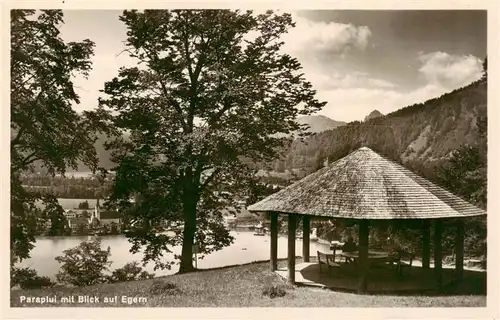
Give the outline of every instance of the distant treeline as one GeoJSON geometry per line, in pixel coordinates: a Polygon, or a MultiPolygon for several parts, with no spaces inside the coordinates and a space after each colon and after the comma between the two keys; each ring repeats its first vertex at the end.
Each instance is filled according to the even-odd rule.
{"type": "Polygon", "coordinates": [[[52,195],[58,198],[69,198],[90,199],[105,198],[109,193],[111,185],[111,181],[100,182],[100,181],[94,178],[85,178],[81,177],[77,178],[73,177],[54,177],[46,175],[32,175],[23,177],[22,182],[26,191],[52,195]]]}

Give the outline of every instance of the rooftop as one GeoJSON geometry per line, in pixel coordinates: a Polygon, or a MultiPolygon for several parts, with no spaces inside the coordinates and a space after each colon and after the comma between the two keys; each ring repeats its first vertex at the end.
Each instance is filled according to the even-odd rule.
{"type": "Polygon", "coordinates": [[[248,211],[273,211],[283,213],[303,214],[324,217],[358,219],[421,219],[452,218],[485,215],[486,211],[479,208],[431,182],[413,173],[399,164],[383,157],[367,147],[363,147],[357,150],[278,192],[248,207],[248,211]]]}

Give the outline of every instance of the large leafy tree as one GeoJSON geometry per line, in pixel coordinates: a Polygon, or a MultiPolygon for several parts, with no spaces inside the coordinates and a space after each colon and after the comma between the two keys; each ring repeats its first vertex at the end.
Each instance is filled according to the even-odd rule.
{"type": "Polygon", "coordinates": [[[453,151],[450,158],[443,166],[439,167],[437,173],[439,182],[446,188],[470,202],[479,206],[485,208],[487,203],[487,117],[479,117],[476,122],[479,135],[478,144],[475,146],[465,145],[458,149],[453,151]]]}
{"type": "Polygon", "coordinates": [[[171,262],[162,261],[162,255],[181,243],[180,272],[193,271],[192,246],[196,240],[202,253],[206,254],[230,244],[232,239],[222,223],[221,209],[230,206],[240,192],[246,188],[254,176],[245,163],[273,159],[284,142],[283,135],[302,129],[294,120],[299,114],[306,115],[321,109],[324,104],[315,99],[315,92],[300,72],[301,67],[296,59],[282,52],[280,37],[294,25],[289,14],[278,15],[272,12],[257,15],[251,12],[220,10],[147,10],[143,12],[125,11],[120,18],[127,26],[127,51],[140,62],[137,68],[120,68],[118,76],[105,84],[106,98],[100,101],[102,110],[111,111],[113,124],[118,132],[130,134],[126,139],[119,137],[109,145],[116,167],[116,178],[110,201],[128,215],[136,227],[128,233],[136,251],[145,244],[144,261],[155,261],[157,267],[169,267],[171,262]],[[166,224],[168,232],[158,234],[159,226],[166,224]]]}
{"type": "MultiPolygon", "coordinates": [[[[479,135],[478,144],[475,146],[465,145],[454,151],[446,163],[437,169],[438,179],[439,183],[449,190],[470,202],[482,208],[486,209],[487,205],[487,117],[479,117],[476,122],[479,135]]],[[[475,256],[486,256],[487,220],[485,216],[468,219],[465,223],[468,231],[465,237],[465,245],[469,254],[475,256]]]]}
{"type": "Polygon", "coordinates": [[[54,197],[37,195],[29,192],[22,187],[21,181],[22,175],[31,172],[36,165],[43,165],[51,175],[58,173],[63,174],[69,166],[75,168],[80,160],[94,170],[97,166],[98,160],[93,145],[96,129],[103,128],[100,124],[100,117],[94,112],[85,112],[81,115],[72,109],[72,105],[79,102],[79,98],[74,89],[73,78],[79,75],[87,76],[90,71],[94,44],[88,40],[66,43],[60,37],[59,27],[63,22],[63,13],[59,10],[11,10],[11,17],[11,145],[11,263],[30,257],[29,252],[33,246],[36,226],[35,207],[36,201],[47,202],[43,216],[50,217],[60,216],[60,208],[54,197]]]}

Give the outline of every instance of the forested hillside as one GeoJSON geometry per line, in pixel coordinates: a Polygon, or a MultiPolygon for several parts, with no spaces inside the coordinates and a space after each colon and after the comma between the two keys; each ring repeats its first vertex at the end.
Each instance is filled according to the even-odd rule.
{"type": "MultiPolygon", "coordinates": [[[[114,163],[110,159],[110,152],[106,151],[104,146],[105,142],[111,140],[103,133],[97,133],[97,139],[94,144],[99,160],[99,166],[109,170],[114,167],[114,163]]],[[[34,172],[46,173],[48,171],[42,166],[40,161],[34,163],[34,172]]],[[[88,172],[91,170],[81,162],[79,162],[78,166],[75,171],[82,172],[88,172]]]]}
{"type": "Polygon", "coordinates": [[[292,143],[290,148],[280,160],[276,160],[271,167],[289,171],[303,169],[303,174],[313,171],[324,164],[325,160],[333,161],[362,146],[366,146],[428,177],[433,175],[434,168],[448,158],[451,152],[466,144],[473,146],[486,145],[486,136],[482,137],[479,133],[477,120],[486,119],[487,113],[486,81],[478,81],[472,84],[421,104],[412,105],[401,109],[382,117],[372,119],[366,122],[352,122],[345,126],[313,135],[303,141],[297,140],[292,143]]]}

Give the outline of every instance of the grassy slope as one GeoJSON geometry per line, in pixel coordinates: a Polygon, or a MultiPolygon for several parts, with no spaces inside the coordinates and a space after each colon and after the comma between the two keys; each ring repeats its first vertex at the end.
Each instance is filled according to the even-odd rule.
{"type": "MultiPolygon", "coordinates": [[[[73,295],[85,295],[105,297],[113,297],[118,294],[118,301],[123,294],[132,297],[147,297],[147,303],[140,303],[129,305],[137,307],[482,307],[486,306],[486,296],[459,295],[455,296],[393,296],[359,295],[305,287],[288,288],[285,297],[271,299],[262,295],[263,288],[268,284],[284,283],[278,275],[270,273],[268,263],[255,263],[245,265],[210,270],[188,274],[168,276],[151,280],[126,282],[114,284],[107,284],[76,288],[55,288],[39,290],[17,290],[11,291],[11,307],[21,307],[20,296],[40,297],[57,295],[59,297],[73,295]],[[174,284],[178,290],[170,290],[165,287],[165,283],[174,284]]],[[[57,304],[57,306],[72,307],[124,307],[129,306],[120,303],[114,304],[106,304],[102,302],[98,304],[57,304]]],[[[27,306],[40,307],[40,304],[25,304],[27,306]]]]}

